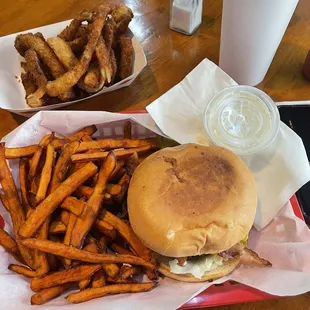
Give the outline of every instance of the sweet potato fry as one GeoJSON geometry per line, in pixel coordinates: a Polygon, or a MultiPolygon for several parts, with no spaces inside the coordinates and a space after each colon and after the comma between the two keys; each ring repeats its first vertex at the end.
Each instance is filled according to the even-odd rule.
{"type": "Polygon", "coordinates": [[[63,284],[45,289],[44,289],[37,293],[31,296],[31,305],[41,305],[47,302],[52,299],[57,297],[61,295],[61,294],[72,286],[72,283],[66,283],[64,284],[63,284]]]}
{"type": "Polygon", "coordinates": [[[144,272],[150,280],[155,281],[159,280],[158,279],[158,274],[156,270],[145,269],[144,267],[144,272]]]}
{"type": "Polygon", "coordinates": [[[6,196],[0,193],[0,200],[6,210],[9,212],[9,204],[8,199],[5,197],[6,196]]]}
{"type": "Polygon", "coordinates": [[[24,263],[24,261],[21,255],[17,244],[15,240],[5,231],[0,227],[0,244],[5,250],[7,252],[11,255],[18,261],[22,263],[24,263]]]}
{"type": "MultiPolygon", "coordinates": [[[[62,239],[59,235],[51,234],[49,236],[49,240],[57,243],[61,243],[63,241],[63,237],[62,239]]],[[[47,253],[48,257],[49,255],[52,256],[57,257],[57,259],[59,267],[65,266],[64,259],[66,258],[59,256],[49,253],[47,253]]],[[[58,271],[57,269],[54,271],[58,271]]]]}
{"type": "Polygon", "coordinates": [[[30,190],[29,201],[32,207],[35,207],[36,205],[35,198],[37,191],[39,187],[40,179],[40,174],[36,174],[34,178],[33,177],[30,183],[30,190]]]}
{"type": "MultiPolygon", "coordinates": [[[[98,253],[98,249],[95,243],[93,241],[85,246],[83,250],[93,253],[98,253]]],[[[91,276],[89,276],[84,279],[79,281],[78,285],[80,290],[84,290],[88,285],[91,281],[91,276]]]]}
{"type": "MultiPolygon", "coordinates": [[[[109,277],[115,278],[119,275],[120,269],[118,265],[114,263],[106,263],[108,264],[103,264],[102,267],[104,271],[104,275],[105,274],[109,277]]],[[[99,242],[99,248],[98,246],[99,253],[105,253],[106,251],[106,242],[105,238],[101,238],[99,242]]]]}
{"type": "MultiPolygon", "coordinates": [[[[34,250],[33,252],[33,256],[35,268],[35,276],[41,276],[45,274],[49,271],[49,264],[47,258],[47,254],[38,250],[34,250]]],[[[49,231],[50,217],[48,217],[43,223],[40,227],[36,235],[37,238],[42,240],[47,239],[49,231]]],[[[30,208],[27,213],[27,218],[32,214],[34,210],[30,208]]]]}
{"type": "MultiPolygon", "coordinates": [[[[80,216],[82,213],[85,206],[85,202],[83,202],[74,197],[70,196],[69,196],[61,203],[60,207],[76,215],[76,216],[80,216]]],[[[78,187],[81,188],[81,187],[82,186],[78,187]]]]}
{"type": "Polygon", "coordinates": [[[131,122],[129,121],[127,121],[124,126],[124,139],[132,139],[132,129],[131,122]]]}
{"type": "Polygon", "coordinates": [[[99,253],[104,253],[106,252],[107,244],[107,240],[105,236],[101,236],[97,241],[97,245],[99,253]]]}
{"type": "MultiPolygon", "coordinates": [[[[72,162],[84,162],[104,159],[108,156],[109,152],[95,152],[97,153],[87,154],[76,154],[72,155],[71,160],[72,158],[72,162]]],[[[151,149],[152,147],[151,145],[142,146],[142,147],[123,149],[125,150],[115,150],[114,153],[117,158],[117,159],[121,158],[127,158],[136,152],[137,153],[139,154],[147,151],[151,149]]]]}
{"type": "Polygon", "coordinates": [[[96,150],[91,149],[85,152],[86,153],[90,153],[88,154],[94,153],[98,150],[96,150]]]}
{"type": "Polygon", "coordinates": [[[105,273],[108,277],[115,278],[119,275],[120,271],[120,269],[117,264],[113,263],[106,263],[108,264],[103,264],[102,267],[105,272],[105,273]]]}
{"type": "Polygon", "coordinates": [[[135,153],[127,159],[126,166],[126,172],[121,178],[118,183],[118,185],[122,188],[121,192],[118,193],[113,196],[113,201],[114,201],[119,204],[122,202],[126,194],[129,187],[131,176],[132,176],[134,171],[139,164],[139,158],[137,153],[135,153]]]}
{"type": "Polygon", "coordinates": [[[53,223],[52,221],[50,225],[49,232],[51,234],[61,234],[66,232],[67,230],[67,226],[61,221],[53,221],[53,223]]]}
{"type": "Polygon", "coordinates": [[[30,206],[28,198],[29,186],[28,174],[29,172],[29,163],[28,159],[24,158],[21,158],[19,162],[19,174],[20,186],[22,202],[25,214],[27,214],[28,209],[29,211],[30,206]]]}
{"type": "Polygon", "coordinates": [[[79,163],[72,163],[69,169],[68,173],[69,177],[71,175],[78,170],[85,166],[86,162],[81,162],[79,163]]]}
{"type": "MultiPolygon", "coordinates": [[[[81,185],[76,191],[75,193],[77,197],[82,198],[82,197],[86,197],[88,199],[90,198],[93,192],[94,188],[89,186],[81,185]]],[[[98,173],[97,174],[98,176],[98,173]]],[[[98,177],[97,178],[98,180],[98,177]]]]}
{"type": "Polygon", "coordinates": [[[100,269],[93,275],[91,285],[93,288],[97,288],[105,286],[106,282],[105,278],[105,274],[103,270],[104,269],[100,269]]]}
{"type": "Polygon", "coordinates": [[[78,141],[74,141],[72,142],[67,144],[63,149],[60,155],[54,168],[54,169],[49,189],[49,193],[53,192],[64,180],[66,177],[71,161],[71,155],[74,154],[79,146],[79,142],[78,141]]]}
{"type": "Polygon", "coordinates": [[[27,267],[13,264],[10,264],[8,267],[9,270],[18,274],[22,275],[26,277],[33,278],[36,276],[36,272],[27,267]]]}
{"type": "Polygon", "coordinates": [[[144,246],[140,240],[134,233],[131,227],[123,221],[116,216],[109,212],[105,210],[104,210],[100,213],[99,214],[99,218],[107,222],[112,225],[127,242],[129,245],[134,251],[134,252],[138,254],[138,256],[148,261],[151,261],[152,259],[151,251],[146,247],[144,246]]]}
{"type": "Polygon", "coordinates": [[[130,266],[123,265],[120,271],[119,279],[125,280],[134,275],[138,274],[142,272],[141,268],[130,266]]]}
{"type": "Polygon", "coordinates": [[[17,191],[12,174],[7,164],[5,156],[5,149],[4,144],[0,143],[0,183],[5,196],[7,199],[9,211],[12,221],[14,233],[19,249],[21,254],[28,266],[34,267],[33,258],[31,252],[26,248],[20,244],[19,229],[24,224],[25,220],[25,216],[17,191]]]}
{"type": "Polygon", "coordinates": [[[93,163],[89,163],[66,179],[62,184],[42,202],[40,203],[34,211],[24,223],[20,229],[19,234],[24,238],[32,236],[37,231],[40,226],[46,219],[58,206],[64,199],[70,195],[83,183],[89,178],[93,176],[97,172],[97,168],[93,163]]]}
{"type": "Polygon", "coordinates": [[[136,283],[133,279],[129,279],[129,278],[126,279],[122,279],[118,277],[114,278],[110,277],[107,277],[106,280],[109,284],[123,284],[132,283],[136,283]]]}
{"type": "MultiPolygon", "coordinates": [[[[126,169],[128,176],[132,176],[135,170],[139,164],[139,158],[137,153],[134,153],[132,156],[127,159],[126,164],[126,169]]],[[[123,185],[127,182],[123,182],[126,180],[121,181],[120,179],[119,184],[121,185],[123,185]]]]}
{"type": "Polygon", "coordinates": [[[62,210],[60,214],[61,221],[67,226],[68,226],[70,214],[71,213],[66,210],[62,210]]]}
{"type": "MultiPolygon", "coordinates": [[[[42,276],[49,272],[49,266],[46,253],[39,250],[35,250],[34,253],[34,259],[36,267],[36,276],[42,276]]],[[[50,215],[44,222],[39,229],[37,234],[37,238],[40,240],[44,240],[48,238],[49,227],[50,219],[50,215]]]]}
{"type": "Polygon", "coordinates": [[[74,267],[70,269],[52,273],[43,277],[36,277],[32,279],[31,283],[30,288],[35,292],[48,288],[66,283],[79,281],[91,275],[95,272],[101,268],[101,265],[98,264],[94,265],[81,265],[74,267]]]}
{"type": "MultiPolygon", "coordinates": [[[[75,225],[77,218],[76,214],[70,213],[69,217],[66,231],[63,243],[67,245],[69,245],[71,240],[72,235],[72,231],[75,225]]],[[[64,259],[64,261],[65,267],[69,267],[71,263],[71,260],[67,259],[64,259]]]]}
{"type": "Polygon", "coordinates": [[[79,292],[68,295],[66,299],[71,303],[79,303],[91,300],[92,299],[102,297],[107,295],[110,294],[131,293],[144,292],[151,290],[156,284],[155,282],[146,282],[148,283],[130,284],[118,284],[106,286],[99,288],[92,288],[79,292]]]}
{"type": "Polygon", "coordinates": [[[121,178],[118,183],[118,185],[123,186],[121,187],[125,187],[127,188],[130,182],[131,177],[127,174],[127,171],[121,178]]]}
{"type": "Polygon", "coordinates": [[[96,219],[94,225],[96,228],[98,230],[103,234],[113,240],[116,238],[116,231],[113,226],[106,222],[99,219],[96,219]]]}
{"type": "Polygon", "coordinates": [[[120,180],[118,184],[118,186],[119,184],[122,188],[121,192],[116,195],[114,195],[113,200],[117,203],[122,203],[120,202],[124,199],[125,195],[127,192],[129,185],[131,177],[126,173],[125,173],[120,180]]]}
{"type": "MultiPolygon", "coordinates": [[[[106,194],[110,194],[111,196],[115,196],[121,193],[122,189],[122,186],[118,184],[107,184],[106,190],[106,194]]],[[[78,195],[81,197],[85,197],[90,198],[93,193],[94,189],[94,188],[81,185],[77,190],[78,195]]]]}
{"type": "Polygon", "coordinates": [[[45,163],[42,170],[40,180],[39,186],[36,195],[36,204],[38,204],[45,199],[50,181],[51,179],[54,160],[55,154],[53,146],[49,143],[47,146],[45,163]]]}
{"type": "Polygon", "coordinates": [[[29,146],[21,147],[5,148],[5,157],[8,159],[15,159],[19,158],[32,156],[38,149],[40,147],[37,145],[31,145],[29,146]]]}
{"type": "Polygon", "coordinates": [[[115,253],[119,254],[134,255],[135,255],[135,254],[121,246],[115,243],[112,243],[110,246],[110,247],[115,253]]]}
{"type": "Polygon", "coordinates": [[[85,142],[89,141],[87,142],[92,141],[94,140],[88,135],[84,135],[81,139],[81,141],[85,142]]]}
{"type": "Polygon", "coordinates": [[[77,153],[84,152],[90,149],[103,149],[105,150],[121,148],[126,148],[124,149],[153,145],[153,144],[154,143],[149,140],[135,139],[101,139],[101,140],[81,142],[76,152],[77,153]]]}
{"type": "Polygon", "coordinates": [[[84,128],[73,134],[62,139],[57,138],[53,140],[52,144],[55,150],[57,150],[64,146],[66,143],[75,141],[80,139],[85,135],[93,135],[97,130],[97,129],[95,125],[91,125],[84,128]]]}
{"type": "Polygon", "coordinates": [[[38,249],[44,252],[67,258],[86,262],[91,263],[103,264],[104,263],[125,263],[133,265],[140,265],[147,268],[151,269],[155,268],[154,264],[150,263],[139,257],[131,255],[122,255],[104,254],[100,254],[92,253],[69,246],[60,243],[47,240],[39,240],[35,238],[31,238],[22,240],[21,239],[21,243],[29,248],[38,249]]]}
{"type": "Polygon", "coordinates": [[[125,161],[119,160],[117,160],[116,166],[113,172],[110,177],[109,181],[113,180],[119,172],[121,168],[125,165],[125,161]]]}
{"type": "Polygon", "coordinates": [[[83,240],[91,228],[93,224],[96,219],[100,207],[104,197],[104,193],[110,175],[115,168],[116,160],[113,152],[110,152],[105,161],[100,169],[97,183],[94,189],[93,193],[87,202],[84,209],[82,213],[78,218],[72,232],[71,243],[72,246],[79,248],[81,247],[83,240]]]}
{"type": "Polygon", "coordinates": [[[35,175],[36,174],[40,159],[43,151],[47,146],[50,142],[51,143],[54,138],[54,134],[47,134],[49,135],[45,135],[41,140],[38,146],[38,148],[34,154],[30,163],[30,167],[29,174],[30,178],[33,178],[35,175]]]}

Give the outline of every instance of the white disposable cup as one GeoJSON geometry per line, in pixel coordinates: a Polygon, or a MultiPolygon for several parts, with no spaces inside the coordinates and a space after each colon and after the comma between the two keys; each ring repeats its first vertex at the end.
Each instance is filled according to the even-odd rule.
{"type": "Polygon", "coordinates": [[[254,86],[261,82],[264,78],[283,36],[299,0],[224,0],[223,5],[222,24],[219,66],[235,80],[239,84],[254,86]]]}

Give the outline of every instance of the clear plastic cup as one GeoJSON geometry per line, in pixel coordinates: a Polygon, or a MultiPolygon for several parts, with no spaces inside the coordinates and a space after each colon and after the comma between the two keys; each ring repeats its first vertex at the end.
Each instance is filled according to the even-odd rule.
{"type": "Polygon", "coordinates": [[[268,95],[256,88],[248,86],[233,86],[224,89],[214,96],[207,105],[204,115],[204,127],[209,139],[213,144],[227,148],[239,155],[248,155],[258,153],[270,145],[276,136],[278,132],[280,124],[280,119],[278,110],[275,103],[268,95]]]}

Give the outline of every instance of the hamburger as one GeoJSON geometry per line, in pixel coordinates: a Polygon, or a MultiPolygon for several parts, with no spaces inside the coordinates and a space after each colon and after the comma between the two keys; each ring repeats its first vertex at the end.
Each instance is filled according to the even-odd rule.
{"type": "Polygon", "coordinates": [[[270,262],[261,258],[257,254],[246,247],[249,232],[253,224],[257,206],[257,191],[254,176],[240,158],[229,150],[219,147],[209,147],[193,144],[186,144],[157,151],[145,159],[136,169],[132,177],[128,192],[128,212],[131,225],[135,233],[145,245],[153,251],[159,265],[159,271],[166,276],[180,281],[193,282],[209,281],[225,276],[235,269],[240,263],[254,263],[266,266],[271,266],[270,262]]]}

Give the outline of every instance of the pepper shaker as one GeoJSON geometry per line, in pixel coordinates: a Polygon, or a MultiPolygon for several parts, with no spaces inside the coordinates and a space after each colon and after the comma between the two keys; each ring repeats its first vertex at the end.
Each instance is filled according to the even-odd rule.
{"type": "Polygon", "coordinates": [[[170,0],[170,27],[171,29],[187,35],[190,35],[194,33],[196,29],[200,26],[202,19],[202,14],[203,0],[170,0]]]}

